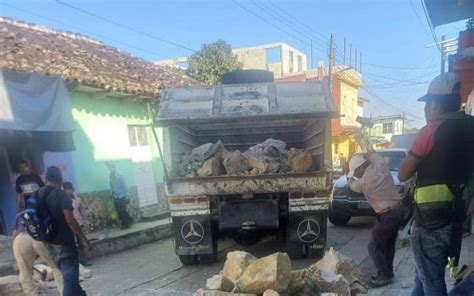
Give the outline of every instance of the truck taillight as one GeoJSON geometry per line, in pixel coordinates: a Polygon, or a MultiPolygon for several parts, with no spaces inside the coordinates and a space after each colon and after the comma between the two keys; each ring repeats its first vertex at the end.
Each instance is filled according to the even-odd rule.
{"type": "Polygon", "coordinates": [[[302,192],[292,192],[289,194],[289,198],[292,199],[297,199],[302,197],[302,192]]]}
{"type": "Polygon", "coordinates": [[[197,199],[197,203],[207,203],[209,200],[210,199],[206,196],[201,196],[203,197],[198,197],[197,199]]]}

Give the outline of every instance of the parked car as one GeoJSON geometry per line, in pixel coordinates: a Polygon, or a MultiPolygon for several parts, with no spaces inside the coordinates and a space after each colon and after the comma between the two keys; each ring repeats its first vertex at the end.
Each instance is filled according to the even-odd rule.
{"type": "MultiPolygon", "coordinates": [[[[328,216],[329,220],[332,224],[341,226],[346,224],[350,221],[351,217],[362,216],[374,216],[375,212],[363,194],[352,191],[349,187],[347,180],[346,175],[343,175],[335,182],[331,196],[330,210],[328,216]]],[[[414,191],[414,182],[400,182],[397,177],[399,168],[402,162],[407,155],[408,149],[389,148],[377,151],[385,160],[388,164],[390,168],[395,185],[398,189],[401,196],[403,197],[407,197],[412,195],[414,191]]]]}

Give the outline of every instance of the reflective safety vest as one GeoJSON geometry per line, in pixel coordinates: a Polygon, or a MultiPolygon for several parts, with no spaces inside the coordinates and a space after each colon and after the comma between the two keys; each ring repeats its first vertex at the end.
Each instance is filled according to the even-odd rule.
{"type": "Polygon", "coordinates": [[[453,119],[445,119],[433,134],[434,142],[427,156],[422,159],[417,169],[417,181],[414,199],[416,206],[414,214],[417,223],[429,229],[436,229],[451,223],[453,216],[453,203],[454,197],[453,190],[453,185],[459,186],[463,184],[467,184],[473,170],[474,150],[474,127],[473,120],[453,119]]]}

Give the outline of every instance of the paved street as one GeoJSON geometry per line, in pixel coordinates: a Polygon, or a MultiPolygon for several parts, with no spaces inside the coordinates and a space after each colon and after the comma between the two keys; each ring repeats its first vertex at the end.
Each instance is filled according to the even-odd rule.
{"type": "MultiPolygon", "coordinates": [[[[239,248],[231,240],[220,243],[219,261],[211,265],[201,266],[183,267],[174,253],[172,240],[164,240],[127,251],[100,258],[93,261],[93,277],[82,284],[92,295],[115,295],[119,294],[128,295],[190,295],[199,288],[204,287],[206,279],[219,272],[223,266],[226,251],[239,248]]],[[[330,224],[328,236],[329,245],[351,256],[365,270],[370,271],[373,267],[366,259],[366,246],[369,230],[372,224],[372,218],[356,218],[347,227],[336,227],[330,224]]],[[[273,239],[269,239],[256,246],[245,248],[257,256],[263,256],[278,251],[284,250],[283,242],[273,239]]],[[[292,262],[294,269],[302,268],[312,264],[314,260],[306,259],[292,262]]]]}

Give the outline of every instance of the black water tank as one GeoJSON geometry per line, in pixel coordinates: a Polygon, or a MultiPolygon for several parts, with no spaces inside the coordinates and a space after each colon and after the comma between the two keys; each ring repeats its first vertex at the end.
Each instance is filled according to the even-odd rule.
{"type": "Polygon", "coordinates": [[[251,83],[255,83],[274,82],[274,75],[272,72],[264,70],[236,70],[238,71],[229,72],[224,74],[221,79],[221,84],[232,84],[251,83]]]}

